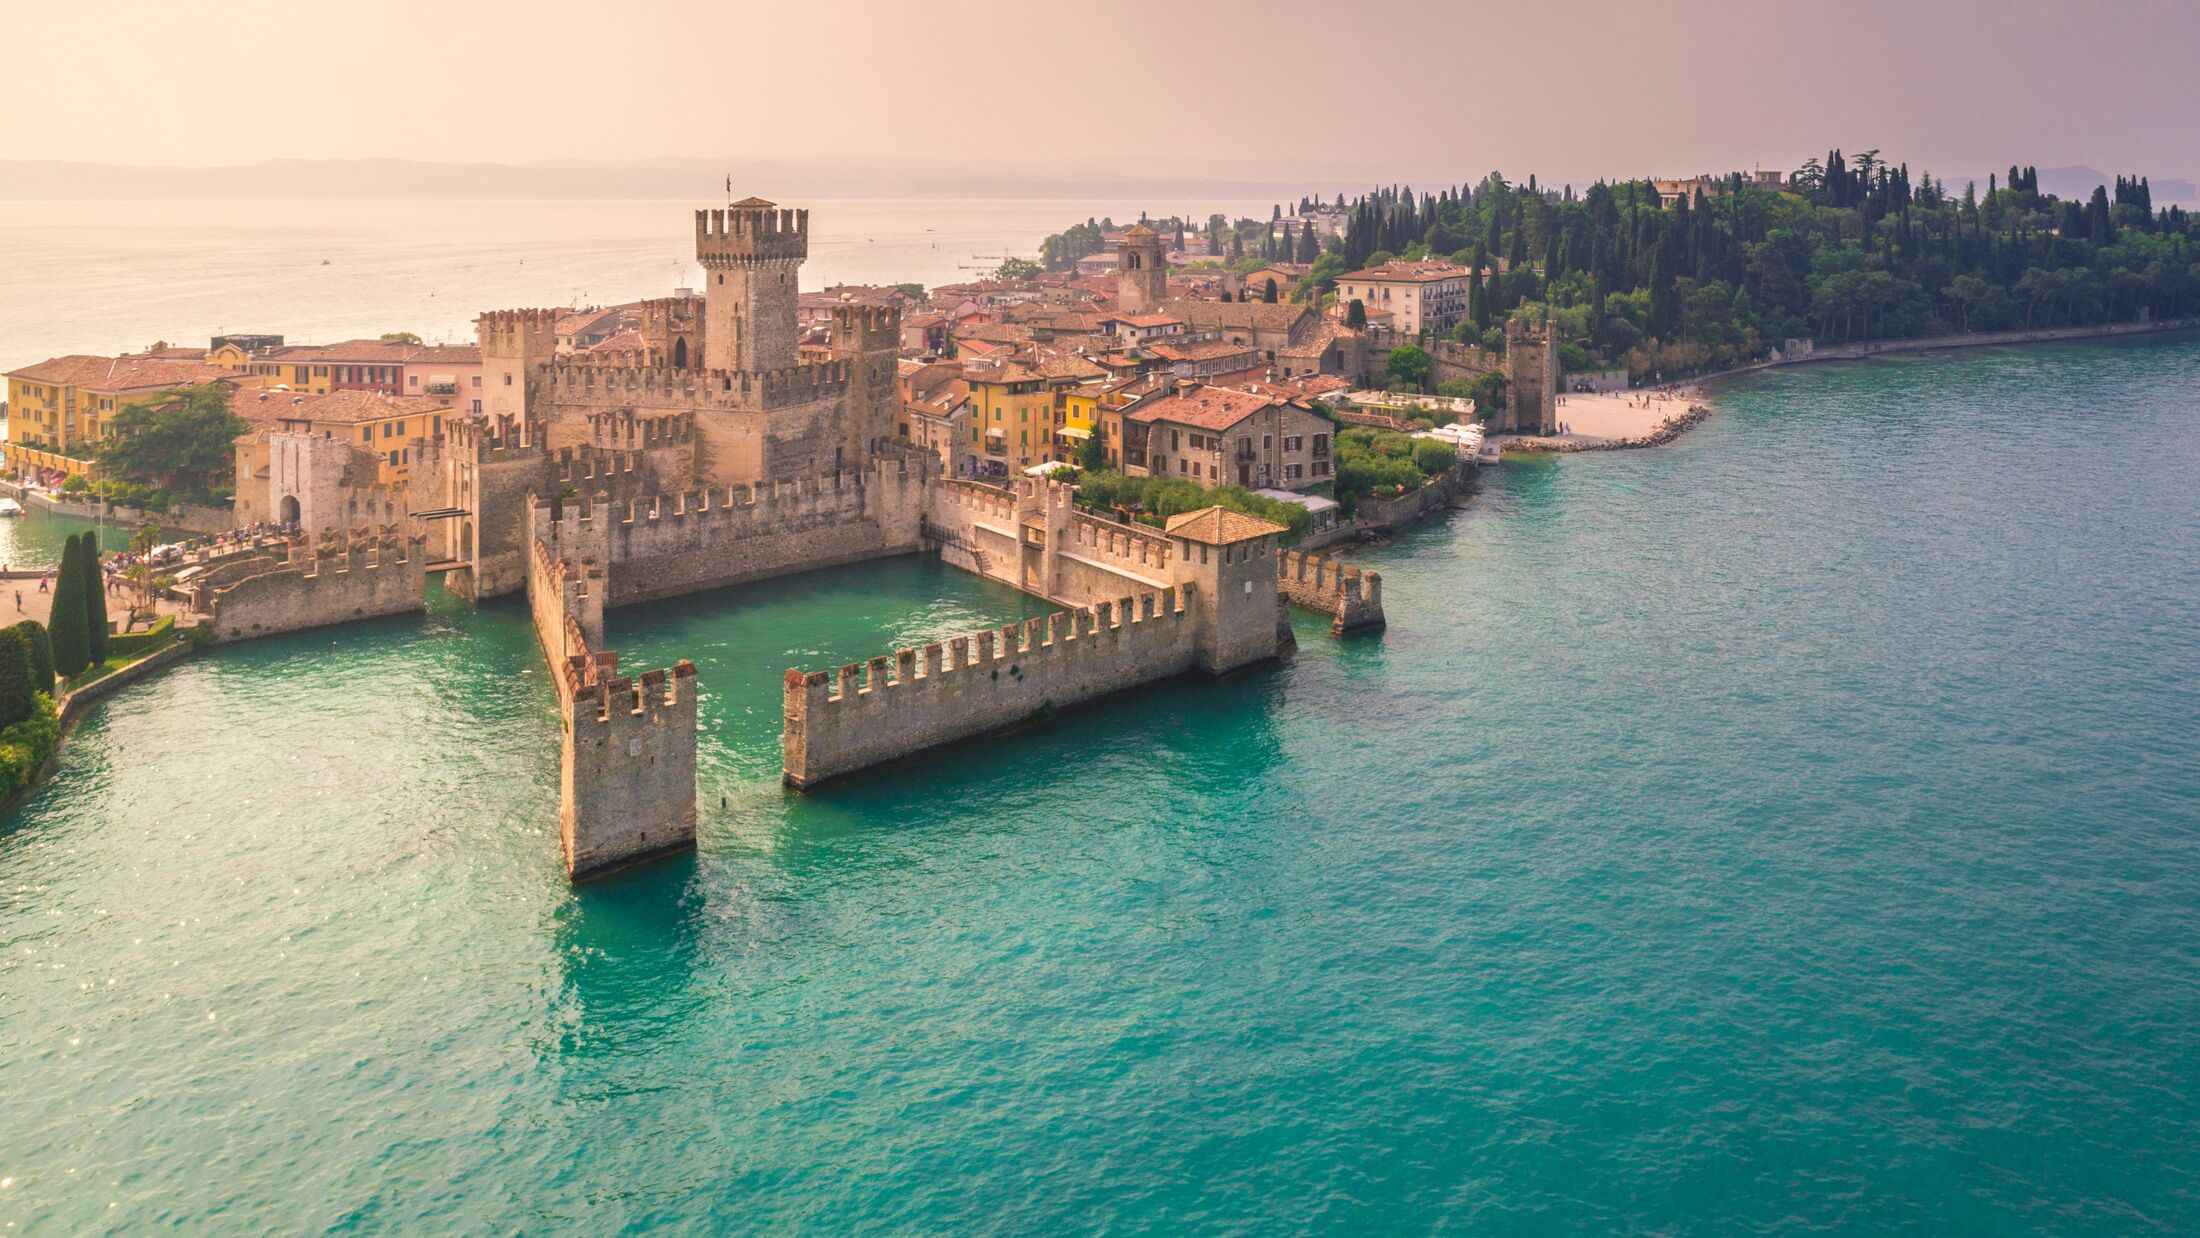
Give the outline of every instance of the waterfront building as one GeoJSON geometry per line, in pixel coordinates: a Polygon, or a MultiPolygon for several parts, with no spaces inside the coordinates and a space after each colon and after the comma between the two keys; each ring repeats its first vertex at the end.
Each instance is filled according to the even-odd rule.
{"type": "Polygon", "coordinates": [[[1332,424],[1307,407],[1279,396],[1187,383],[1136,404],[1124,412],[1123,473],[1188,480],[1207,486],[1229,483],[1248,488],[1304,489],[1333,482],[1332,424]]]}
{"type": "Polygon", "coordinates": [[[110,357],[69,354],[7,373],[8,409],[6,459],[11,468],[41,470],[51,474],[89,474],[91,450],[107,435],[112,417],[122,409],[172,389],[220,381],[235,386],[254,386],[260,381],[203,362],[145,357],[110,357]]]}
{"type": "Polygon", "coordinates": [[[1359,299],[1370,313],[1378,309],[1390,312],[1393,329],[1408,335],[1448,332],[1467,313],[1468,267],[1446,262],[1410,262],[1398,261],[1339,275],[1336,290],[1340,305],[1359,299]]]}

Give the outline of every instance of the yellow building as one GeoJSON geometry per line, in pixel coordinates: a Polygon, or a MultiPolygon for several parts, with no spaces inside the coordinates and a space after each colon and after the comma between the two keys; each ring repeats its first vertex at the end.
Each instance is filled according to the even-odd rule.
{"type": "Polygon", "coordinates": [[[344,441],[375,456],[380,464],[378,482],[384,485],[406,480],[418,458],[422,440],[440,437],[445,422],[454,416],[454,401],[446,397],[391,396],[375,391],[340,390],[321,395],[265,390],[239,394],[232,407],[258,427],[278,428],[290,432],[322,435],[344,441]]]}
{"type": "Polygon", "coordinates": [[[156,357],[108,357],[71,354],[7,373],[8,411],[7,440],[0,450],[10,467],[68,474],[90,474],[92,449],[107,435],[113,416],[130,405],[144,402],[163,391],[213,382],[252,385],[256,381],[205,363],[156,357]]]}
{"type": "Polygon", "coordinates": [[[1015,363],[973,362],[964,365],[963,377],[970,390],[972,447],[979,457],[1012,473],[1054,459],[1057,419],[1053,397],[1039,375],[1015,363]]]}

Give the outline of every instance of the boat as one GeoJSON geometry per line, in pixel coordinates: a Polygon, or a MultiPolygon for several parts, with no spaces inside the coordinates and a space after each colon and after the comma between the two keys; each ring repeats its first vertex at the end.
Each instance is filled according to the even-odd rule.
{"type": "Polygon", "coordinates": [[[0,497],[0,517],[17,517],[24,514],[24,509],[18,501],[11,497],[0,497]]]}

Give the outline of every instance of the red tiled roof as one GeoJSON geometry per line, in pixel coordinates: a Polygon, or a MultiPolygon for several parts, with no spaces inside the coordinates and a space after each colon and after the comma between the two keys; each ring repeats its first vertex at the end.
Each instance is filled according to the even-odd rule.
{"type": "Polygon", "coordinates": [[[1453,279],[1464,279],[1470,274],[1470,268],[1446,262],[1394,262],[1355,271],[1337,277],[1339,282],[1354,280],[1381,283],[1427,283],[1453,279]]]}
{"type": "Polygon", "coordinates": [[[1129,410],[1126,415],[1132,420],[1148,424],[1163,422],[1209,430],[1225,430],[1261,410],[1283,402],[1278,398],[1213,386],[1197,386],[1154,399],[1129,410]]]}
{"type": "Polygon", "coordinates": [[[242,391],[232,399],[232,411],[256,422],[291,419],[350,424],[369,422],[395,417],[451,412],[456,400],[450,398],[419,396],[390,396],[373,390],[338,390],[322,395],[275,391],[242,391]]]}
{"type": "Polygon", "coordinates": [[[68,354],[7,373],[7,377],[33,382],[103,391],[129,391],[188,386],[223,380],[236,381],[244,375],[202,362],[146,357],[108,357],[68,354]]]}
{"type": "Polygon", "coordinates": [[[1180,514],[1168,520],[1166,530],[1169,534],[1212,545],[1227,545],[1288,532],[1285,526],[1219,506],[1214,506],[1197,511],[1180,514]]]}

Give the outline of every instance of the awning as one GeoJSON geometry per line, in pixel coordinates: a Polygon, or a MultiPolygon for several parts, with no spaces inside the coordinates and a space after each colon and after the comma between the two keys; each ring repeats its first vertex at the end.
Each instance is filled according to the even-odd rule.
{"type": "Polygon", "coordinates": [[[1068,426],[1059,427],[1056,432],[1058,436],[1081,440],[1090,439],[1091,433],[1090,429],[1068,426]]]}
{"type": "Polygon", "coordinates": [[[1338,504],[1333,500],[1317,495],[1307,494],[1272,488],[1264,488],[1253,491],[1256,495],[1273,500],[1294,503],[1305,507],[1311,512],[1317,513],[1338,508],[1338,504]]]}

